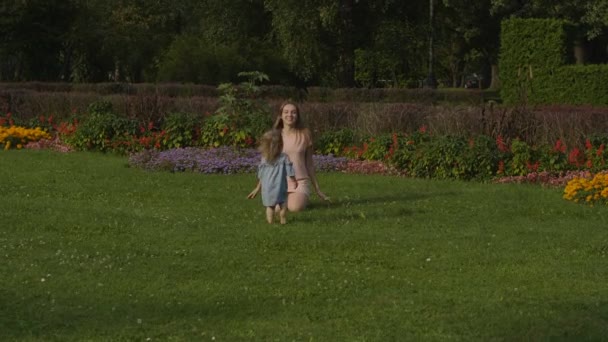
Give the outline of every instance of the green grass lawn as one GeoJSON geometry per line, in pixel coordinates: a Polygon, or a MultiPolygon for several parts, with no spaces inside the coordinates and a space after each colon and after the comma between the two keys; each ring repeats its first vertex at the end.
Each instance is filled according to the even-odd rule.
{"type": "Polygon", "coordinates": [[[5,151],[0,153],[0,340],[35,341],[212,341],[439,341],[606,340],[608,330],[608,208],[582,206],[563,200],[561,190],[514,184],[485,184],[329,173],[318,175],[323,190],[334,199],[328,206],[315,199],[309,211],[288,216],[289,225],[267,225],[260,200],[245,199],[255,184],[254,175],[207,175],[188,173],[150,173],[127,167],[126,158],[90,153],[61,154],[44,151],[5,151]]]}

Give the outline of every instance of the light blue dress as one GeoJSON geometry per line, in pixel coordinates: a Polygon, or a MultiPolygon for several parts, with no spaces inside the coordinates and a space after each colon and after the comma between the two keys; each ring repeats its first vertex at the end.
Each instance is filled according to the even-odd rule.
{"type": "Polygon", "coordinates": [[[273,207],[278,204],[282,204],[286,202],[287,194],[287,177],[294,177],[295,173],[292,164],[286,154],[281,153],[274,163],[269,163],[263,158],[258,168],[258,172],[257,176],[261,183],[261,194],[262,202],[265,207],[273,207]]]}

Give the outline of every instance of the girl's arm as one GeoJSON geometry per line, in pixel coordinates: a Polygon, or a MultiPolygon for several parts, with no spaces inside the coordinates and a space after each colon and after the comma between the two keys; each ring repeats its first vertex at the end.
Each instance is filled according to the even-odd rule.
{"type": "Polygon", "coordinates": [[[305,159],[307,172],[311,181],[313,188],[320,199],[330,202],[330,198],[323,193],[320,189],[316,176],[314,164],[313,159],[313,150],[312,146],[308,146],[305,153],[305,159]]]}
{"type": "Polygon", "coordinates": [[[261,181],[258,181],[257,185],[256,186],[253,190],[247,197],[248,199],[252,199],[256,197],[259,192],[261,188],[261,181]]]}

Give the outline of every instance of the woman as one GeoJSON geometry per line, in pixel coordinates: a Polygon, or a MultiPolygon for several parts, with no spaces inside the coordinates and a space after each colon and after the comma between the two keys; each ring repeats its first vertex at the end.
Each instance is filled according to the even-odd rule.
{"type": "Polygon", "coordinates": [[[288,190],[287,207],[289,211],[296,212],[305,209],[309,202],[310,192],[311,185],[320,199],[327,201],[331,200],[325,194],[321,192],[316,176],[313,161],[313,149],[312,138],[309,130],[303,126],[298,106],[291,102],[284,102],[280,108],[280,113],[273,127],[282,131],[283,143],[283,151],[289,158],[293,164],[295,175],[295,181],[288,179],[288,190]]]}

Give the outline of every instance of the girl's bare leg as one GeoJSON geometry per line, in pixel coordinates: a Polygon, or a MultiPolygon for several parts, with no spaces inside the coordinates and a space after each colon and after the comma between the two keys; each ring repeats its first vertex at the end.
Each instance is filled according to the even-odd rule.
{"type": "Polygon", "coordinates": [[[274,207],[266,207],[266,218],[268,223],[271,224],[273,223],[274,219],[274,211],[275,211],[274,207]]]}
{"type": "Polygon", "coordinates": [[[280,210],[280,222],[281,224],[285,224],[287,223],[286,218],[287,210],[287,206],[284,204],[282,204],[280,210]]]}
{"type": "Polygon", "coordinates": [[[309,198],[305,194],[294,192],[288,194],[287,205],[287,209],[291,212],[297,212],[301,211],[305,209],[308,203],[309,198]]]}

